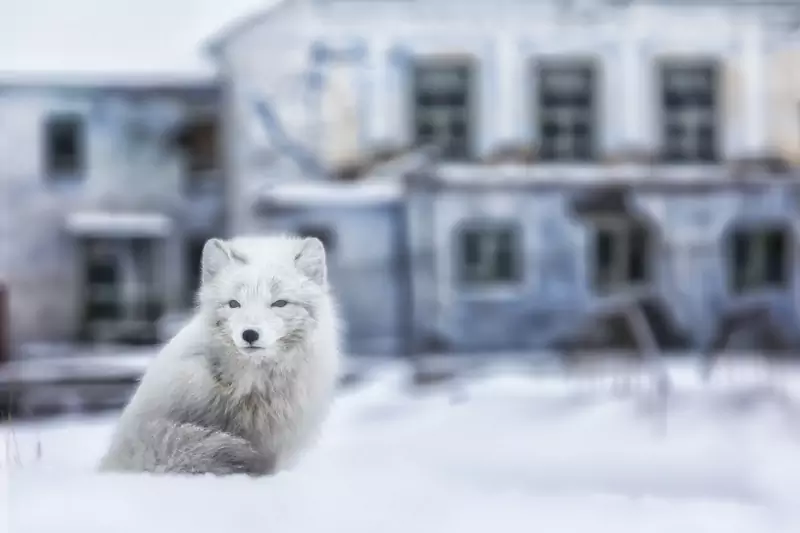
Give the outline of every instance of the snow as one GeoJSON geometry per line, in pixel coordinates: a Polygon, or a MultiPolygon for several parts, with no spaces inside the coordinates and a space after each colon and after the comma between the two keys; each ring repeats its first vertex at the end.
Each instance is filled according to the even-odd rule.
{"type": "Polygon", "coordinates": [[[232,22],[270,7],[276,0],[183,0],[82,0],[8,0],[0,3],[0,72],[21,74],[96,75],[105,79],[134,75],[181,77],[211,76],[214,72],[213,65],[202,49],[204,42],[232,22]]]}
{"type": "Polygon", "coordinates": [[[300,204],[349,205],[363,203],[373,204],[397,201],[403,195],[403,184],[397,181],[379,180],[375,179],[355,182],[291,182],[279,184],[262,189],[260,193],[262,199],[284,205],[300,204]]]}
{"type": "Polygon", "coordinates": [[[140,236],[145,235],[165,237],[169,235],[172,229],[172,221],[168,216],[158,213],[120,213],[97,211],[81,211],[68,214],[66,221],[66,227],[72,234],[118,237],[122,235],[127,236],[140,236]]]}
{"type": "Polygon", "coordinates": [[[782,368],[772,374],[748,369],[722,375],[703,387],[689,369],[674,369],[675,390],[664,407],[642,380],[633,380],[630,392],[599,376],[529,375],[513,369],[486,371],[450,384],[412,390],[404,367],[389,365],[372,373],[362,384],[342,391],[320,441],[295,469],[272,478],[188,478],[98,474],[91,472],[105,445],[114,418],[60,420],[52,423],[20,423],[4,433],[7,483],[0,486],[0,506],[8,505],[9,530],[18,533],[59,531],[72,532],[262,531],[435,532],[536,531],[566,533],[723,533],[784,533],[800,531],[800,513],[795,502],[800,489],[800,428],[797,421],[800,370],[782,368]]]}

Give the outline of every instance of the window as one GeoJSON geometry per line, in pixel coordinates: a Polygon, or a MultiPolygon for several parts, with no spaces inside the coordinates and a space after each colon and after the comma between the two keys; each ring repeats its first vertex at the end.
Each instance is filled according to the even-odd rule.
{"type": "Polygon", "coordinates": [[[540,159],[552,161],[583,161],[592,159],[595,154],[594,142],[595,132],[595,71],[592,65],[580,63],[565,64],[540,64],[538,70],[538,107],[540,138],[540,159]]]}
{"type": "Polygon", "coordinates": [[[83,118],[76,115],[57,115],[47,119],[45,123],[45,134],[44,143],[46,172],[51,179],[74,179],[83,175],[85,163],[85,135],[83,118]]]}
{"type": "Polygon", "coordinates": [[[101,240],[87,240],[85,248],[85,320],[90,327],[101,321],[119,319],[122,315],[120,269],[119,261],[115,254],[112,246],[101,240]]]}
{"type": "Polygon", "coordinates": [[[593,249],[594,287],[603,292],[610,292],[618,289],[647,283],[652,277],[651,267],[652,245],[652,239],[645,225],[640,223],[624,221],[617,224],[611,224],[598,227],[594,235],[593,249]]]}
{"type": "Polygon", "coordinates": [[[158,279],[157,249],[154,241],[145,238],[113,239],[90,238],[85,240],[83,248],[84,256],[83,315],[82,336],[85,341],[149,343],[156,341],[156,323],[163,311],[163,291],[159,290],[158,279]]]}
{"type": "Polygon", "coordinates": [[[335,241],[333,231],[326,227],[322,226],[315,226],[309,225],[307,226],[302,226],[297,230],[297,234],[302,237],[314,237],[318,239],[322,242],[326,252],[326,254],[331,254],[335,247],[335,241]]]}
{"type": "Polygon", "coordinates": [[[663,64],[661,70],[661,102],[663,118],[663,126],[664,158],[670,162],[712,162],[717,160],[717,109],[718,105],[717,84],[717,70],[714,64],[695,64],[691,65],[663,64]]]}
{"type": "Polygon", "coordinates": [[[505,226],[470,228],[460,230],[458,237],[459,251],[459,258],[458,265],[460,282],[468,284],[478,284],[507,283],[519,281],[522,273],[520,239],[520,232],[518,228],[505,226]]]}
{"type": "Polygon", "coordinates": [[[471,133],[470,117],[472,77],[472,68],[468,62],[441,64],[420,64],[415,66],[413,90],[414,122],[413,127],[414,141],[416,146],[432,144],[438,146],[442,151],[442,157],[448,159],[467,159],[470,154],[471,133]]]}
{"type": "Polygon", "coordinates": [[[216,121],[212,119],[194,121],[186,125],[179,138],[178,142],[183,154],[187,173],[187,187],[191,190],[207,189],[219,184],[218,176],[213,172],[219,168],[218,147],[218,129],[216,121]]]}
{"type": "Polygon", "coordinates": [[[730,279],[734,292],[739,293],[748,291],[774,287],[783,287],[787,285],[789,278],[791,252],[790,254],[791,239],[790,232],[785,228],[763,228],[761,229],[738,229],[732,232],[730,239],[730,279]]]}
{"type": "Polygon", "coordinates": [[[210,119],[206,120],[199,120],[186,126],[180,140],[185,154],[188,170],[195,172],[214,170],[218,167],[217,154],[217,123],[213,120],[210,119]]]}

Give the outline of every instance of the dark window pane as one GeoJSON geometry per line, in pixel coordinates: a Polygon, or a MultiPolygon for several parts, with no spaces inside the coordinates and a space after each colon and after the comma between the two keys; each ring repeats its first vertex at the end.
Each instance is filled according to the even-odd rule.
{"type": "Polygon", "coordinates": [[[786,282],[788,276],[786,270],[787,264],[788,235],[786,231],[774,230],[767,233],[765,237],[766,282],[769,284],[782,284],[786,282]]]}
{"type": "Polygon", "coordinates": [[[513,236],[512,232],[506,230],[499,233],[497,237],[496,260],[496,276],[498,280],[509,281],[515,279],[514,249],[513,236]]]}
{"type": "Polygon", "coordinates": [[[584,160],[593,156],[594,100],[594,70],[590,65],[565,64],[563,65],[543,65],[538,72],[538,104],[537,108],[540,134],[540,157],[545,160],[584,160]]]}
{"type": "Polygon", "coordinates": [[[709,162],[717,159],[715,137],[714,129],[712,125],[705,125],[700,128],[698,132],[698,157],[703,161],[709,162]]]}
{"type": "Polygon", "coordinates": [[[115,319],[121,316],[120,297],[121,299],[118,265],[112,251],[108,249],[103,241],[87,240],[84,249],[85,267],[84,300],[85,304],[84,313],[84,319],[87,324],[98,320],[115,319]]]}
{"type": "Polygon", "coordinates": [[[628,256],[628,278],[630,282],[638,283],[646,281],[648,274],[647,270],[649,253],[648,246],[648,235],[646,229],[642,228],[634,228],[630,234],[628,256]]]}
{"type": "MultiPolygon", "coordinates": [[[[183,152],[186,159],[188,171],[195,173],[212,170],[219,166],[218,159],[218,134],[216,121],[208,120],[202,120],[186,126],[179,140],[179,145],[183,152]]],[[[202,179],[197,176],[193,176],[193,179],[202,179]]]]}
{"type": "Polygon", "coordinates": [[[715,115],[717,104],[716,69],[714,65],[686,65],[666,64],[661,67],[662,76],[661,99],[662,103],[664,155],[669,161],[704,162],[712,162],[717,160],[715,115]]]}
{"type": "Polygon", "coordinates": [[[74,177],[84,171],[84,126],[82,118],[78,116],[66,115],[49,118],[45,123],[45,140],[44,145],[46,170],[51,177],[74,177]]]}
{"type": "Polygon", "coordinates": [[[87,269],[87,278],[90,284],[112,284],[116,282],[116,269],[114,263],[111,262],[103,258],[98,258],[91,261],[87,269]]]}
{"type": "Polygon", "coordinates": [[[469,152],[470,125],[469,120],[469,95],[471,79],[471,69],[466,65],[451,64],[447,65],[421,65],[416,66],[414,79],[415,127],[415,142],[417,146],[434,142],[441,148],[443,157],[450,159],[465,159],[469,152]]]}
{"type": "Polygon", "coordinates": [[[469,266],[479,265],[480,261],[480,236],[477,232],[471,231],[466,231],[463,236],[463,259],[465,264],[469,266]]]}
{"type": "Polygon", "coordinates": [[[423,139],[427,141],[433,137],[435,133],[433,126],[427,122],[422,122],[417,127],[418,137],[423,139]]]}
{"type": "Polygon", "coordinates": [[[752,253],[752,247],[747,235],[741,231],[734,231],[731,237],[731,242],[733,266],[733,282],[735,290],[740,291],[746,286],[746,277],[749,264],[749,259],[752,253]]]}
{"type": "Polygon", "coordinates": [[[618,254],[617,245],[613,233],[607,230],[601,229],[597,231],[594,250],[595,250],[595,284],[598,286],[605,286],[612,282],[612,272],[615,254],[618,254]]]}
{"type": "Polygon", "coordinates": [[[465,230],[459,234],[460,258],[460,277],[462,281],[487,283],[516,281],[520,277],[519,264],[519,238],[517,230],[513,229],[487,227],[482,229],[473,229],[465,230]]]}

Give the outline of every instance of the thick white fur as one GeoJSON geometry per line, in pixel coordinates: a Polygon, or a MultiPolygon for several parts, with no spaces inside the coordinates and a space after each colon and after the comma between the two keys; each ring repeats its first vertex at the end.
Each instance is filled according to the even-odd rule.
{"type": "Polygon", "coordinates": [[[108,451],[101,463],[101,470],[261,475],[274,473],[291,465],[300,451],[311,443],[328,411],[338,376],[340,327],[334,303],[328,286],[324,250],[319,240],[283,236],[241,237],[225,242],[212,238],[204,248],[202,282],[196,312],[190,321],[159,353],[121,416],[108,451]],[[259,338],[249,350],[241,335],[246,328],[259,332],[259,338]],[[287,305],[272,307],[272,303],[285,299],[287,305]]]}

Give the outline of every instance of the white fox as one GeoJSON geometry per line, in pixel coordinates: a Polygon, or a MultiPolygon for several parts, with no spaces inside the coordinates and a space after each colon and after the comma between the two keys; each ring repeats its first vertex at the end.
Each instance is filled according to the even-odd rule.
{"type": "Polygon", "coordinates": [[[271,237],[238,237],[226,242],[215,238],[205,244],[202,255],[202,280],[197,299],[197,311],[188,324],[164,347],[148,369],[122,415],[99,469],[106,471],[132,471],[166,473],[270,475],[289,466],[316,435],[328,411],[337,382],[339,358],[339,322],[327,280],[326,256],[322,243],[317,238],[271,237]]]}

